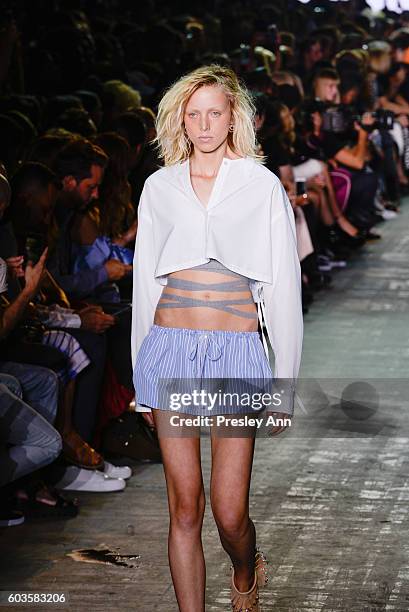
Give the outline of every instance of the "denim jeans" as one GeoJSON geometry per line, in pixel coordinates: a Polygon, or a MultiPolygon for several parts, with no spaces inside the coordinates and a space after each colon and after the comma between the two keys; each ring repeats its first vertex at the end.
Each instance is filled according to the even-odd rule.
{"type": "Polygon", "coordinates": [[[22,399],[52,425],[55,421],[57,409],[59,384],[57,374],[50,369],[40,366],[29,364],[6,361],[0,361],[0,374],[7,374],[17,379],[20,384],[22,392],[22,399]]]}
{"type": "Polygon", "coordinates": [[[51,463],[60,454],[62,447],[62,441],[59,434],[48,420],[54,421],[57,407],[58,382],[54,373],[47,369],[34,366],[23,366],[19,364],[7,364],[1,363],[0,370],[7,369],[11,370],[13,365],[20,365],[18,369],[24,380],[19,380],[14,376],[0,372],[0,487],[51,463]]]}

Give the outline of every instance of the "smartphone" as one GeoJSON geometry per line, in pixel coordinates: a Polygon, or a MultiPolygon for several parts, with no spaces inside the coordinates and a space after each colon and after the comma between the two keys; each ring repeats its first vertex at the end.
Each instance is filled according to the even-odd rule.
{"type": "Polygon", "coordinates": [[[267,28],[271,46],[272,46],[274,51],[277,51],[278,48],[280,43],[280,37],[278,28],[276,24],[270,24],[267,28]]]}
{"type": "Polygon", "coordinates": [[[116,311],[114,309],[113,311],[108,314],[110,314],[116,317],[117,316],[131,309],[131,306],[128,304],[127,306],[116,311]]]}
{"type": "Polygon", "coordinates": [[[39,260],[46,246],[44,237],[41,235],[33,235],[35,234],[27,236],[25,243],[25,258],[26,262],[31,261],[35,265],[39,260]]]}
{"type": "Polygon", "coordinates": [[[304,194],[305,192],[306,194],[306,180],[305,178],[301,178],[296,180],[296,195],[299,196],[304,194]]]}

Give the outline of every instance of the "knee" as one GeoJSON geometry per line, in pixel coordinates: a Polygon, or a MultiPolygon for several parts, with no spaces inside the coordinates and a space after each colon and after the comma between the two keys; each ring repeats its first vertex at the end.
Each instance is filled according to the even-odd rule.
{"type": "Polygon", "coordinates": [[[58,396],[59,386],[59,379],[57,374],[53,369],[37,366],[36,367],[35,374],[36,378],[39,383],[39,388],[41,389],[43,398],[50,404],[56,405],[57,400],[58,396]]]}
{"type": "Polygon", "coordinates": [[[234,541],[238,540],[241,538],[248,528],[249,516],[247,511],[242,511],[241,510],[230,506],[221,507],[213,507],[213,514],[218,530],[228,539],[234,541]]]}
{"type": "Polygon", "coordinates": [[[59,379],[57,373],[50,369],[47,369],[45,378],[46,382],[45,382],[49,394],[56,397],[58,396],[59,384],[59,379]]]}
{"type": "Polygon", "coordinates": [[[12,393],[20,399],[22,399],[23,395],[22,387],[18,379],[13,376],[8,374],[4,374],[0,373],[0,383],[4,385],[4,389],[6,389],[12,393]]]}
{"type": "Polygon", "coordinates": [[[63,447],[62,439],[60,435],[57,430],[54,430],[54,435],[50,439],[47,445],[47,450],[49,451],[50,459],[50,463],[59,457],[62,451],[63,447]]]}
{"type": "Polygon", "coordinates": [[[191,498],[187,499],[186,498],[177,500],[170,514],[171,526],[184,531],[193,531],[200,530],[202,525],[205,508],[205,497],[203,492],[198,499],[191,498]]]}

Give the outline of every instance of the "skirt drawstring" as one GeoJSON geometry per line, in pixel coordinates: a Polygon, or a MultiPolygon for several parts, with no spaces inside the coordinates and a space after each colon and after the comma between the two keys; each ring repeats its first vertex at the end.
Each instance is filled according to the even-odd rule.
{"type": "Polygon", "coordinates": [[[195,376],[201,379],[206,356],[213,361],[217,361],[222,356],[222,350],[218,343],[214,338],[211,331],[207,333],[201,334],[194,340],[194,345],[188,355],[189,359],[193,361],[196,359],[195,364],[195,376]]]}

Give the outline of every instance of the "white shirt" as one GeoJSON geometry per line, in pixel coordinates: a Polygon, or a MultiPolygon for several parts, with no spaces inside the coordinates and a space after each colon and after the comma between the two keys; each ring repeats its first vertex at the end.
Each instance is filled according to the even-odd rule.
{"type": "MultiPolygon", "coordinates": [[[[156,308],[169,273],[189,268],[208,262],[210,258],[218,260],[227,268],[251,279],[250,288],[261,320],[260,307],[263,314],[268,336],[275,356],[274,379],[280,379],[280,384],[288,383],[290,390],[281,406],[275,411],[292,414],[294,409],[294,384],[299,372],[302,348],[303,326],[301,295],[301,272],[297,249],[294,212],[279,178],[264,166],[250,157],[232,160],[223,159],[206,208],[194,193],[190,178],[189,160],[159,169],[146,180],[140,200],[138,212],[138,227],[133,265],[133,287],[131,344],[132,364],[134,369],[139,349],[153,322],[156,308]]],[[[139,405],[136,397],[136,410],[150,412],[149,408],[139,405]]],[[[263,334],[264,348],[268,358],[268,348],[263,334]]]]}
{"type": "Polygon", "coordinates": [[[46,327],[63,328],[80,328],[82,324],[81,318],[73,309],[62,307],[57,304],[54,304],[50,306],[46,306],[41,304],[36,304],[36,313],[42,322],[46,327]]]}

